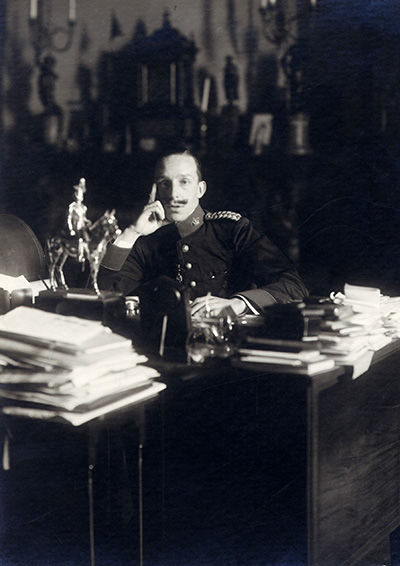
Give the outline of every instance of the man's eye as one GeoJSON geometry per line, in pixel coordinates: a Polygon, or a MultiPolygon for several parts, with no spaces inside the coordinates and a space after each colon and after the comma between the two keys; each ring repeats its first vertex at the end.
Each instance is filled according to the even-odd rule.
{"type": "Polygon", "coordinates": [[[189,184],[189,180],[187,179],[183,179],[179,182],[183,185],[185,185],[189,184]]]}

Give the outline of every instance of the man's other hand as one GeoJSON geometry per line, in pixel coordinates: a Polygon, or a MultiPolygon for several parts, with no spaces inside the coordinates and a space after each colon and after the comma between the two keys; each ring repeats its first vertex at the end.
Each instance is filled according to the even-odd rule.
{"type": "Polygon", "coordinates": [[[207,316],[218,317],[225,308],[231,307],[235,314],[239,316],[245,313],[247,309],[246,303],[241,299],[236,297],[231,299],[222,298],[209,295],[206,295],[195,299],[191,305],[191,315],[196,318],[207,316]]]}

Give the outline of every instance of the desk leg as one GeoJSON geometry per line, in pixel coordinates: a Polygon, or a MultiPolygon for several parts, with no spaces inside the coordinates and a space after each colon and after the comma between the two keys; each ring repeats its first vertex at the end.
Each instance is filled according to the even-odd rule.
{"type": "Polygon", "coordinates": [[[95,433],[92,427],[89,427],[88,461],[88,494],[89,516],[89,526],[90,548],[90,562],[91,566],[95,566],[95,559],[94,536],[94,508],[93,485],[93,471],[95,466],[96,460],[96,442],[95,433]]]}
{"type": "Polygon", "coordinates": [[[139,534],[140,556],[139,565],[143,566],[143,479],[142,475],[143,471],[143,445],[140,441],[138,451],[138,473],[139,505],[139,534]]]}
{"type": "Polygon", "coordinates": [[[145,408],[142,404],[138,409],[138,419],[139,435],[138,458],[138,483],[139,511],[139,539],[140,557],[139,562],[140,566],[143,566],[143,496],[143,448],[145,440],[145,408]]]}

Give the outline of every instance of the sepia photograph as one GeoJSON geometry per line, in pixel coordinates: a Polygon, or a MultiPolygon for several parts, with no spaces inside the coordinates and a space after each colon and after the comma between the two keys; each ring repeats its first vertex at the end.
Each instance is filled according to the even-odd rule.
{"type": "Polygon", "coordinates": [[[400,358],[400,1],[391,0],[0,0],[0,566],[400,566],[400,389],[396,367],[400,358]]]}

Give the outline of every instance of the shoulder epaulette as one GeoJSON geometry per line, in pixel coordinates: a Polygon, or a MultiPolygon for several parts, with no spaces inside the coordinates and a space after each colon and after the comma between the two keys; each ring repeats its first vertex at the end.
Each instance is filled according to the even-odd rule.
{"type": "Polygon", "coordinates": [[[212,220],[227,219],[235,221],[239,221],[241,217],[241,214],[235,212],[229,211],[217,211],[215,212],[209,212],[205,214],[205,219],[208,220],[212,220]]]}

